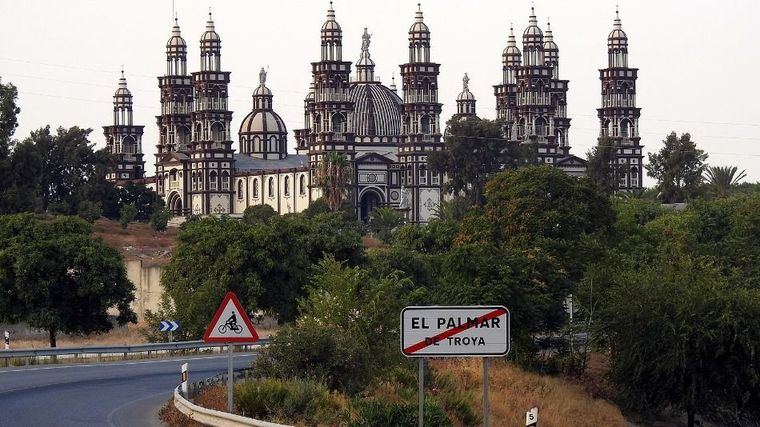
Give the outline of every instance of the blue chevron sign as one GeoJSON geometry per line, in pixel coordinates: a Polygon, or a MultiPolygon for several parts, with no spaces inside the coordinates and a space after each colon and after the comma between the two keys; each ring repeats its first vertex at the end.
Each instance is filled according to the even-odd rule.
{"type": "Polygon", "coordinates": [[[173,321],[161,321],[160,326],[160,331],[163,332],[171,332],[175,331],[179,329],[179,325],[177,322],[173,321]]]}

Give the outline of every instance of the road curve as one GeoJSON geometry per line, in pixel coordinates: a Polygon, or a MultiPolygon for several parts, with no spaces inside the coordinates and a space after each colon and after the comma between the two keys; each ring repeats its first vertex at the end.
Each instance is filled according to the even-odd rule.
{"type": "MultiPolygon", "coordinates": [[[[227,355],[216,355],[208,356],[182,357],[165,359],[112,362],[96,364],[42,365],[0,369],[0,426],[143,426],[160,425],[157,416],[158,409],[170,398],[173,388],[180,382],[180,365],[188,362],[190,381],[210,377],[227,369],[227,355]]],[[[250,353],[235,353],[234,364],[236,369],[246,367],[256,356],[250,353]]]]}

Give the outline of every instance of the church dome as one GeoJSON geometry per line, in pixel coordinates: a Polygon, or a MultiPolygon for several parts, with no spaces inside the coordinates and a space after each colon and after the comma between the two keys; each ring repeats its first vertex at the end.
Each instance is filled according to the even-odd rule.
{"type": "Polygon", "coordinates": [[[392,90],[377,82],[362,82],[352,84],[349,93],[349,99],[354,103],[350,131],[358,137],[367,136],[400,136],[401,112],[402,99],[392,90]]]}
{"type": "Polygon", "coordinates": [[[127,86],[126,78],[125,77],[123,69],[121,72],[121,78],[120,76],[118,87],[114,94],[114,97],[130,97],[132,96],[127,86]]]}
{"type": "Polygon", "coordinates": [[[421,10],[421,6],[418,2],[418,9],[415,14],[415,21],[412,25],[409,30],[409,37],[410,41],[426,41],[430,39],[430,31],[428,26],[424,22],[423,17],[423,13],[421,10]]]}
{"type": "Polygon", "coordinates": [[[529,26],[524,30],[523,37],[523,43],[524,49],[528,49],[533,48],[543,49],[543,34],[542,30],[538,26],[537,19],[533,7],[531,7],[531,14],[529,18],[529,26]]]}
{"type": "Polygon", "coordinates": [[[253,109],[243,120],[240,127],[239,134],[241,138],[252,136],[266,136],[274,134],[286,135],[287,129],[281,117],[272,109],[272,102],[273,96],[271,90],[265,85],[267,72],[262,68],[259,74],[260,86],[255,89],[253,93],[253,109]]]}
{"type": "Polygon", "coordinates": [[[286,127],[280,116],[271,110],[254,110],[247,115],[243,120],[240,127],[239,134],[241,136],[247,135],[281,133],[287,133],[286,127]]]}
{"type": "Polygon", "coordinates": [[[177,18],[175,18],[175,24],[172,29],[172,35],[167,42],[166,47],[168,52],[175,51],[184,51],[187,45],[184,39],[182,38],[180,29],[177,18]]]}
{"type": "Polygon", "coordinates": [[[200,42],[220,42],[221,40],[219,34],[215,31],[215,27],[210,11],[209,16],[206,27],[206,31],[203,33],[200,42]]]}
{"type": "Polygon", "coordinates": [[[616,16],[614,22],[613,30],[609,33],[608,38],[608,50],[610,51],[627,50],[628,44],[628,39],[627,34],[623,31],[620,17],[619,16],[619,11],[616,10],[616,16]]]}

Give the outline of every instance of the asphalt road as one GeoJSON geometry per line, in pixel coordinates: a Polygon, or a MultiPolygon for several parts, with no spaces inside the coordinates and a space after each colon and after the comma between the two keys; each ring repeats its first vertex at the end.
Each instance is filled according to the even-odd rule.
{"type": "MultiPolygon", "coordinates": [[[[210,377],[227,370],[227,354],[137,361],[114,362],[95,364],[45,365],[14,368],[0,368],[0,426],[145,426],[160,425],[157,414],[161,406],[169,399],[174,388],[180,381],[180,365],[187,362],[191,381],[210,377]]],[[[234,358],[235,370],[249,365],[255,355],[248,353],[235,353],[234,358]]]]}

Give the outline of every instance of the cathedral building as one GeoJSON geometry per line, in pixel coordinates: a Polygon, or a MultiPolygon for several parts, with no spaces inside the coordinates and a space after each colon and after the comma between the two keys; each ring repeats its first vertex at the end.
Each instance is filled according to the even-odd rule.
{"type": "Polygon", "coordinates": [[[600,139],[609,140],[616,148],[616,156],[617,165],[613,169],[618,180],[617,188],[622,191],[639,190],[643,189],[643,157],[641,141],[639,133],[639,120],[641,113],[641,109],[636,107],[636,84],[638,69],[628,67],[628,38],[622,27],[618,11],[617,10],[613,28],[608,37],[608,64],[607,68],[599,70],[601,85],[602,102],[601,107],[597,110],[600,123],[600,139]]]}
{"type": "MultiPolygon", "coordinates": [[[[294,130],[296,154],[288,153],[288,128],[275,110],[274,93],[266,86],[267,70],[259,70],[259,86],[253,91],[251,109],[240,123],[235,144],[231,124],[233,113],[228,107],[230,75],[222,66],[222,42],[210,13],[199,43],[200,71],[187,72],[188,48],[176,19],[166,46],[166,72],[157,79],[160,92],[160,114],[155,118],[159,131],[155,155],[156,174],[151,185],[175,215],[241,214],[252,205],[268,205],[281,214],[301,212],[322,195],[318,183],[320,164],[333,152],[344,155],[350,166],[351,180],[347,197],[358,218],[366,221],[374,208],[384,205],[401,211],[411,223],[424,223],[433,218],[444,197],[444,178],[428,167],[428,154],[445,149],[441,124],[442,105],[438,97],[440,65],[431,56],[431,33],[419,5],[409,30],[406,62],[400,66],[401,94],[396,87],[395,76],[387,87],[377,77],[370,47],[373,37],[366,27],[361,37],[361,49],[355,63],[344,59],[343,33],[331,3],[320,32],[320,56],[311,65],[311,80],[304,104],[303,128],[294,130]]],[[[559,51],[548,22],[544,33],[532,8],[528,26],[523,33],[522,51],[518,48],[512,28],[503,54],[502,82],[494,87],[497,117],[503,121],[505,139],[535,147],[538,161],[558,167],[572,176],[585,175],[585,161],[571,154],[569,139],[570,120],[567,116],[568,81],[560,78],[559,51]]],[[[619,177],[624,188],[641,187],[641,149],[638,133],[639,110],[635,106],[636,69],[627,68],[627,39],[617,18],[609,40],[609,67],[601,71],[603,106],[598,110],[603,136],[611,136],[619,147],[617,156],[627,172],[619,177]]],[[[123,75],[114,98],[114,124],[103,128],[108,147],[120,160],[108,178],[117,183],[129,181],[146,182],[141,142],[144,127],[132,124],[132,98],[123,75]]],[[[477,117],[475,95],[469,90],[469,77],[465,73],[462,91],[457,98],[455,118],[477,117]]]]}
{"type": "Polygon", "coordinates": [[[548,21],[545,34],[540,27],[532,6],[528,27],[524,30],[522,38],[522,52],[517,45],[513,29],[511,27],[507,45],[502,54],[502,83],[493,87],[496,103],[497,118],[504,121],[504,135],[507,140],[535,146],[538,162],[553,165],[574,176],[585,176],[586,164],[585,160],[570,154],[569,132],[571,119],[567,117],[567,104],[568,80],[560,79],[559,50],[548,21]]]}

